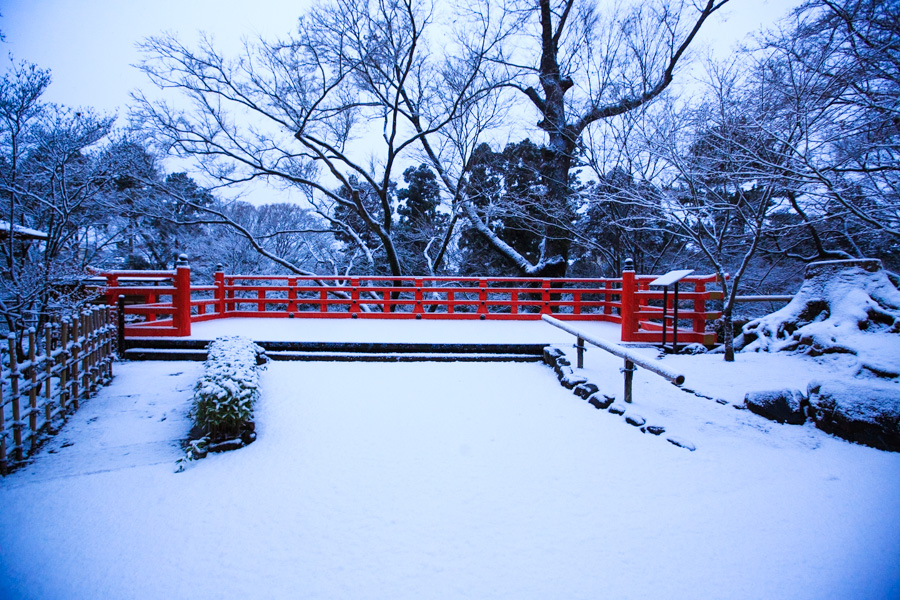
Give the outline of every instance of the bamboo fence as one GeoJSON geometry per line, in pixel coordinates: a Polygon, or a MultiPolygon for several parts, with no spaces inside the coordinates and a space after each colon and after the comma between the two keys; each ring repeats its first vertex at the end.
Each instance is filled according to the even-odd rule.
{"type": "Polygon", "coordinates": [[[57,318],[46,324],[39,336],[33,327],[24,333],[26,349],[26,360],[18,360],[16,333],[9,333],[8,348],[0,348],[0,452],[0,476],[8,473],[10,466],[23,460],[36,449],[43,436],[55,434],[70,412],[78,409],[80,401],[93,397],[99,387],[111,381],[115,348],[116,328],[110,307],[95,307],[64,318],[57,318]]]}

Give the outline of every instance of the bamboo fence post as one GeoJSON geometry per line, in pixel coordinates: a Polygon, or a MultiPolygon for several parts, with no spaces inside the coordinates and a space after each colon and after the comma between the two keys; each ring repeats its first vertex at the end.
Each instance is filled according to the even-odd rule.
{"type": "Polygon", "coordinates": [[[80,317],[76,314],[71,322],[72,327],[71,332],[72,343],[71,346],[71,381],[70,379],[72,407],[76,410],[79,408],[79,354],[80,347],[79,334],[80,317]]]}
{"type": "Polygon", "coordinates": [[[36,443],[38,409],[37,404],[37,380],[36,357],[36,332],[34,327],[30,327],[27,331],[29,344],[28,357],[28,367],[25,376],[29,378],[29,426],[31,433],[31,445],[33,450],[36,443]]]}
{"type": "Polygon", "coordinates": [[[112,357],[113,351],[112,336],[110,323],[111,319],[111,307],[104,305],[102,315],[104,338],[104,381],[107,382],[113,378],[112,367],[113,361],[112,357]]]}
{"type": "Polygon", "coordinates": [[[88,363],[89,390],[92,394],[97,388],[97,348],[96,344],[97,340],[96,329],[96,312],[92,309],[88,309],[85,313],[86,320],[88,325],[88,331],[86,336],[88,347],[87,359],[88,363]]]}
{"type": "Polygon", "coordinates": [[[109,306],[102,306],[98,313],[98,319],[100,324],[101,338],[101,380],[104,385],[109,382],[111,370],[111,363],[110,359],[111,349],[109,334],[108,321],[109,306]]]}
{"type": "Polygon", "coordinates": [[[68,359],[69,355],[69,348],[68,344],[69,338],[69,318],[64,318],[61,322],[60,345],[60,380],[59,384],[60,394],[60,403],[64,417],[68,408],[69,390],[69,363],[68,359]]]}
{"type": "Polygon", "coordinates": [[[82,366],[81,370],[82,374],[82,393],[85,398],[88,398],[91,390],[91,364],[90,323],[89,312],[86,310],[81,312],[82,326],[82,366]]]}
{"type": "Polygon", "coordinates": [[[8,336],[8,341],[10,365],[10,381],[12,410],[13,424],[12,422],[15,460],[19,461],[23,460],[21,410],[19,391],[19,382],[18,363],[16,349],[16,334],[11,332],[8,336]]]}
{"type": "Polygon", "coordinates": [[[8,467],[7,462],[7,445],[6,438],[7,436],[5,422],[5,417],[2,398],[3,398],[3,378],[0,376],[0,476],[6,475],[8,467]]]}
{"type": "Polygon", "coordinates": [[[45,373],[44,392],[44,406],[46,425],[48,430],[52,430],[53,411],[52,386],[52,337],[53,325],[49,320],[45,325],[44,330],[45,336],[44,369],[45,373]]]}

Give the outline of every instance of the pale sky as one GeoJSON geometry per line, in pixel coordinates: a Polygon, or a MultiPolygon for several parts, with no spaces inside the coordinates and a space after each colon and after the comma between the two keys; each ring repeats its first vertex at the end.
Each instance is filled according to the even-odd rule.
{"type": "MultiPolygon", "coordinates": [[[[193,42],[201,30],[212,33],[221,48],[237,47],[242,37],[262,35],[270,38],[284,35],[293,30],[302,11],[312,4],[312,0],[135,0],[0,0],[0,27],[7,39],[0,46],[18,60],[27,60],[52,71],[53,83],[43,99],[72,106],[90,106],[103,111],[123,110],[132,89],[147,85],[144,76],[131,66],[140,59],[134,45],[145,37],[167,31],[178,33],[182,41],[193,42]]],[[[704,27],[703,41],[712,43],[721,53],[748,33],[786,13],[799,0],[732,0],[731,5],[704,27]]],[[[9,62],[3,57],[3,71],[9,62]]]]}
{"type": "MultiPolygon", "coordinates": [[[[298,17],[314,0],[111,0],[0,0],[0,28],[6,39],[0,46],[17,61],[25,60],[52,71],[52,83],[43,97],[44,101],[126,116],[131,91],[143,87],[151,96],[154,88],[133,65],[141,59],[135,44],[149,36],[171,31],[190,46],[195,42],[201,30],[210,33],[225,56],[232,56],[239,50],[241,39],[262,36],[268,39],[284,36],[296,29],[298,17]]],[[[750,33],[784,15],[801,0],[734,0],[704,25],[699,42],[710,46],[721,57],[750,33]]],[[[257,199],[268,201],[289,199],[284,193],[269,189],[251,193],[257,199]]],[[[0,71],[9,68],[8,58],[0,56],[0,71]]]]}

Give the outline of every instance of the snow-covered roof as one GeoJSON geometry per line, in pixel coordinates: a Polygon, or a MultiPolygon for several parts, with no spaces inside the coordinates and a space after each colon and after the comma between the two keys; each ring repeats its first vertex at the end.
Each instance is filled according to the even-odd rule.
{"type": "Polygon", "coordinates": [[[48,233],[18,225],[11,225],[8,221],[0,220],[0,238],[4,238],[8,237],[11,227],[13,231],[14,236],[21,239],[31,239],[44,240],[48,239],[48,233]]]}

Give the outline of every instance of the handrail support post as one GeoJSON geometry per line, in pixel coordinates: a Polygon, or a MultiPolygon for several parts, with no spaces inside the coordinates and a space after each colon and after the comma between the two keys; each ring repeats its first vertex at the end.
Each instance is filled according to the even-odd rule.
{"type": "Polygon", "coordinates": [[[624,367],[622,371],[624,375],[624,401],[627,403],[632,403],[633,391],[633,375],[636,370],[633,362],[628,359],[624,359],[624,367]]]}

